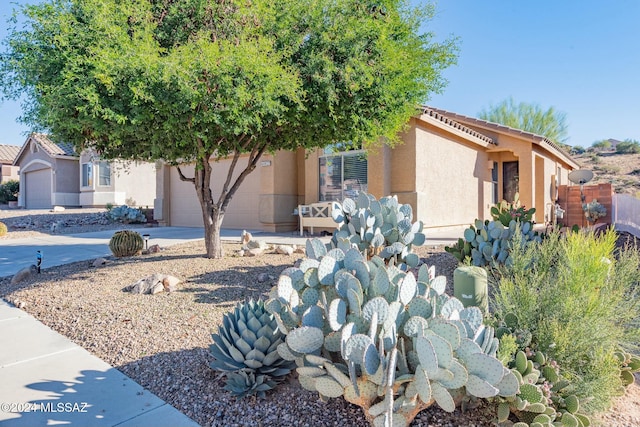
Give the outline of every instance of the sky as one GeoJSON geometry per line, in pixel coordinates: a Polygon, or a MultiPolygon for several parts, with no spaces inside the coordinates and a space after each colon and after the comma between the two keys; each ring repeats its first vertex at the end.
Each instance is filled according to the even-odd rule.
{"type": "MultiPolygon", "coordinates": [[[[518,1],[514,0],[440,0],[436,5],[436,17],[423,25],[423,30],[433,32],[436,41],[458,36],[460,49],[458,64],[444,71],[444,76],[449,82],[441,94],[434,94],[426,103],[431,106],[474,117],[481,111],[510,97],[515,101],[538,104],[544,109],[552,107],[566,114],[569,134],[568,144],[590,146],[594,141],[611,138],[640,140],[640,31],[636,28],[640,18],[640,0],[561,0],[518,1]]],[[[22,145],[29,129],[15,121],[21,114],[20,103],[6,101],[0,104],[0,144],[22,145]]],[[[37,3],[39,0],[0,0],[0,39],[6,36],[6,22],[15,3],[37,3]]]]}

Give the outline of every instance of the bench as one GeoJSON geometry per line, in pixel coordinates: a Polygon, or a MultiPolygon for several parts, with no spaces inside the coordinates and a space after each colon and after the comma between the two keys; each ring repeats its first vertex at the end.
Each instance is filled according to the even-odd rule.
{"type": "Polygon", "coordinates": [[[298,211],[300,226],[300,236],[303,236],[304,227],[309,227],[312,235],[314,231],[314,227],[318,227],[334,229],[339,225],[333,220],[332,216],[333,202],[320,202],[311,204],[298,206],[298,211]]]}

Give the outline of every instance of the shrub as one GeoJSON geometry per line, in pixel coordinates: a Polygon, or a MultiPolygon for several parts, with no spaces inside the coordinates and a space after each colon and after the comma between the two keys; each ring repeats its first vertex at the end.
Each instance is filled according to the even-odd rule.
{"type": "Polygon", "coordinates": [[[601,141],[597,141],[592,144],[592,148],[600,150],[607,150],[611,148],[611,142],[607,140],[599,140],[601,141]]]}
{"type": "Polygon", "coordinates": [[[120,222],[127,224],[134,223],[144,223],[147,221],[145,216],[139,209],[125,205],[123,205],[114,208],[108,211],[108,217],[112,220],[120,222]]]}
{"type": "Polygon", "coordinates": [[[633,154],[640,153],[640,144],[638,141],[628,140],[620,142],[616,145],[616,154],[633,154]]]}
{"type": "Polygon", "coordinates": [[[5,204],[10,201],[18,201],[19,185],[19,181],[15,180],[10,180],[0,185],[0,204],[5,204]]]}
{"type": "Polygon", "coordinates": [[[494,206],[489,210],[494,221],[500,221],[505,226],[509,226],[512,220],[519,222],[533,222],[533,216],[536,210],[535,207],[527,210],[525,206],[521,205],[518,192],[516,193],[514,202],[508,202],[504,200],[494,206]]]}
{"type": "Polygon", "coordinates": [[[0,222],[0,237],[1,237],[7,234],[8,230],[6,224],[5,224],[2,222],[0,222]]]}
{"type": "Polygon", "coordinates": [[[558,362],[562,367],[567,378],[575,384],[575,394],[585,401],[585,410],[589,412],[605,410],[621,388],[620,363],[615,354],[621,348],[632,348],[640,339],[639,321],[640,317],[640,254],[636,251],[620,252],[618,259],[614,259],[615,232],[609,231],[598,237],[586,232],[569,233],[565,240],[555,231],[540,244],[526,246],[515,244],[511,253],[513,262],[510,268],[502,268],[495,295],[496,313],[517,313],[520,325],[532,332],[535,346],[558,362]]]}
{"type": "Polygon", "coordinates": [[[587,221],[591,223],[595,223],[599,218],[606,216],[607,212],[606,208],[595,199],[589,203],[583,204],[583,210],[585,214],[587,221]]]}

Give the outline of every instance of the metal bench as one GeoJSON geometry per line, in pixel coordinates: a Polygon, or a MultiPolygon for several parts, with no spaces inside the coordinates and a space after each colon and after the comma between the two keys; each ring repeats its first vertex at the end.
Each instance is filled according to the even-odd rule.
{"type": "Polygon", "coordinates": [[[304,227],[309,227],[312,235],[314,231],[314,227],[330,228],[333,229],[339,225],[333,220],[332,216],[333,202],[321,202],[305,205],[298,205],[298,211],[300,226],[300,236],[303,236],[304,227]]]}

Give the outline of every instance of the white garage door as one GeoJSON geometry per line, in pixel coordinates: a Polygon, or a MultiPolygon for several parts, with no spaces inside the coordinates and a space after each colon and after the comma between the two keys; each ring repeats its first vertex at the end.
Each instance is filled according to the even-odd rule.
{"type": "Polygon", "coordinates": [[[51,169],[49,168],[25,173],[23,177],[24,181],[24,188],[20,191],[26,191],[25,198],[26,209],[45,208],[51,208],[52,204],[51,191],[52,191],[51,180],[51,169]]]}
{"type": "MultiPolygon", "coordinates": [[[[261,229],[262,225],[259,220],[259,213],[258,209],[260,189],[260,169],[258,168],[247,176],[229,204],[223,221],[223,227],[235,229],[261,229]]],[[[171,168],[170,187],[169,195],[170,199],[170,222],[172,226],[203,227],[203,222],[201,209],[193,183],[181,181],[176,168],[171,168]]],[[[224,182],[230,161],[221,161],[213,164],[213,178],[211,183],[214,200],[217,200],[224,182]]],[[[193,167],[180,167],[186,177],[193,177],[193,167]]],[[[236,169],[244,166],[239,163],[236,169]]]]}

